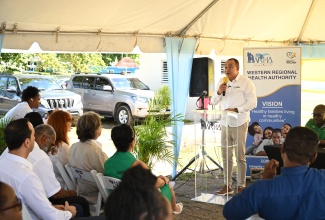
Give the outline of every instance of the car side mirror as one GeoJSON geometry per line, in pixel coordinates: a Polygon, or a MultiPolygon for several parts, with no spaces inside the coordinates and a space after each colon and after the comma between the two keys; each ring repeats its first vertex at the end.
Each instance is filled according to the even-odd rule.
{"type": "Polygon", "coordinates": [[[112,91],[112,89],[113,91],[112,86],[108,85],[104,85],[103,88],[104,91],[112,91]]]}

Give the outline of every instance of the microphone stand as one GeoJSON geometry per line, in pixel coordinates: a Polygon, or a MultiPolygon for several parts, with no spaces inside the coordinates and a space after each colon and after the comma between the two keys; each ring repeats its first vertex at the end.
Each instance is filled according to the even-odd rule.
{"type": "MultiPolygon", "coordinates": [[[[187,170],[189,166],[190,166],[198,159],[202,159],[199,171],[203,173],[205,172],[204,167],[204,166],[208,167],[206,168],[211,171],[207,165],[205,160],[205,156],[211,161],[222,171],[223,171],[223,169],[220,164],[219,164],[209,156],[205,150],[205,139],[204,141],[205,135],[206,123],[203,118],[203,119],[200,120],[202,132],[202,136],[201,151],[189,161],[189,162],[181,171],[177,173],[175,177],[171,179],[172,181],[176,180],[178,176],[179,176],[187,170]]],[[[201,107],[200,109],[204,111],[203,117],[205,116],[206,110],[204,106],[205,102],[205,96],[202,96],[201,99],[201,107]]]]}

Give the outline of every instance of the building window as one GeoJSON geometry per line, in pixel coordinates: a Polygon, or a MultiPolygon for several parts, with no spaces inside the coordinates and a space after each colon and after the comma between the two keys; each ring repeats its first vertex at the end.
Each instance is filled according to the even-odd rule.
{"type": "Polygon", "coordinates": [[[227,60],[221,60],[221,71],[220,71],[223,76],[225,73],[225,69],[224,69],[226,61],[227,60]]]}
{"type": "Polygon", "coordinates": [[[168,85],[168,74],[167,61],[163,61],[162,64],[162,78],[161,82],[163,83],[167,83],[168,85]]]}

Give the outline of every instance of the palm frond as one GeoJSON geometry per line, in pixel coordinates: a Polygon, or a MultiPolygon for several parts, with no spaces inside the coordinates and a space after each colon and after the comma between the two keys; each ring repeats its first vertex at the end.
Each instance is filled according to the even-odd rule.
{"type": "Polygon", "coordinates": [[[4,131],[5,127],[9,124],[9,122],[13,120],[14,119],[10,119],[4,118],[3,115],[1,119],[0,117],[0,156],[6,148],[7,147],[4,139],[4,131]]]}
{"type": "Polygon", "coordinates": [[[173,135],[167,132],[166,127],[170,126],[174,123],[178,121],[183,121],[183,118],[181,114],[173,115],[155,115],[153,112],[158,109],[158,111],[164,108],[169,108],[171,101],[171,94],[169,89],[167,86],[159,90],[155,94],[155,98],[149,101],[149,109],[156,109],[148,112],[150,113],[146,118],[141,125],[135,127],[135,131],[137,136],[137,143],[135,149],[134,149],[138,159],[142,161],[148,165],[151,170],[156,162],[167,162],[171,164],[176,161],[173,154],[173,148],[176,147],[176,142],[173,141],[173,135]]]}

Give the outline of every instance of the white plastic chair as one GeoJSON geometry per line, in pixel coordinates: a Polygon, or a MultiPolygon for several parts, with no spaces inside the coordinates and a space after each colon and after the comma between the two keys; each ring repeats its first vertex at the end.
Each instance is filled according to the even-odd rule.
{"type": "Polygon", "coordinates": [[[70,176],[69,175],[66,170],[60,162],[58,162],[54,167],[54,171],[55,173],[59,172],[59,173],[63,179],[66,187],[69,190],[76,190],[76,184],[72,181],[70,176]]]}
{"type": "Polygon", "coordinates": [[[71,168],[69,164],[66,164],[65,167],[65,169],[73,183],[74,183],[75,186],[77,186],[77,182],[72,173],[71,168]]]}
{"type": "Polygon", "coordinates": [[[101,186],[102,187],[104,192],[103,194],[103,198],[106,203],[108,197],[110,193],[110,191],[114,190],[120,183],[121,181],[120,179],[112,178],[114,177],[105,176],[104,177],[102,173],[97,173],[97,177],[101,186]]]}
{"type": "Polygon", "coordinates": [[[245,220],[265,220],[262,218],[258,216],[260,215],[256,214],[254,215],[253,215],[250,217],[245,220]]]}
{"type": "Polygon", "coordinates": [[[96,170],[88,171],[83,170],[75,167],[73,167],[68,164],[65,165],[67,171],[70,170],[70,173],[68,172],[69,175],[71,175],[71,179],[75,179],[74,180],[77,184],[77,179],[80,179],[87,180],[87,181],[95,183],[99,190],[99,191],[96,204],[92,205],[89,205],[91,214],[94,216],[99,216],[99,214],[104,210],[101,210],[102,200],[102,194],[101,190],[103,190],[97,186],[99,185],[101,187],[99,182],[97,176],[96,177],[97,172],[96,170]]]}

